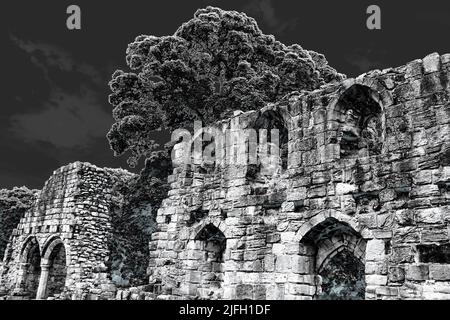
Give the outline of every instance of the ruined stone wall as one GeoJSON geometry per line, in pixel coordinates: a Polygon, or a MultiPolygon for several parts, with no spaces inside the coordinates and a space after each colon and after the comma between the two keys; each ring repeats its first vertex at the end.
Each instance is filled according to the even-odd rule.
{"type": "Polygon", "coordinates": [[[33,298],[38,290],[39,281],[47,283],[47,291],[39,298],[47,298],[54,291],[57,298],[90,299],[114,298],[116,288],[110,277],[110,271],[107,264],[111,254],[111,220],[110,209],[120,207],[121,197],[114,188],[119,177],[131,177],[131,174],[123,170],[102,169],[87,163],[77,162],[57,169],[45,184],[31,210],[27,211],[14,231],[4,256],[1,282],[3,294],[11,296],[33,298]],[[48,269],[48,279],[43,280],[44,269],[48,269]]]}
{"type": "MultiPolygon", "coordinates": [[[[328,267],[350,255],[362,264],[362,272],[355,269],[352,276],[344,279],[354,291],[363,290],[354,298],[379,299],[450,298],[450,257],[448,248],[450,228],[450,55],[433,54],[402,67],[373,71],[337,85],[329,85],[310,93],[294,93],[278,103],[259,111],[245,113],[217,124],[219,131],[249,128],[264,128],[262,118],[288,132],[287,166],[270,175],[262,174],[263,162],[257,165],[231,164],[218,158],[213,166],[195,162],[189,165],[178,164],[169,178],[172,187],[157,214],[158,231],[152,235],[149,269],[150,283],[161,284],[163,295],[185,298],[290,299],[311,299],[341,294],[329,288],[330,274],[339,274],[328,267]]],[[[174,155],[183,158],[192,147],[184,142],[175,146],[174,155]]],[[[236,141],[234,145],[239,153],[249,144],[236,141]]]]}
{"type": "Polygon", "coordinates": [[[4,253],[12,232],[26,211],[29,210],[34,201],[35,201],[37,190],[30,190],[25,187],[16,187],[10,190],[6,189],[0,189],[0,257],[3,257],[4,253]]]}

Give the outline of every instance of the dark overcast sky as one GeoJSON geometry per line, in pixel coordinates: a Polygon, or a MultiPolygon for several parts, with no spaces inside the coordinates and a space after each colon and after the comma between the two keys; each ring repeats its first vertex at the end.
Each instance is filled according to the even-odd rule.
{"type": "Polygon", "coordinates": [[[225,1],[189,0],[138,1],[64,0],[52,1],[48,0],[30,1],[15,0],[2,2],[1,24],[7,23],[0,51],[2,66],[1,86],[2,102],[0,113],[0,188],[24,185],[40,189],[53,170],[75,160],[88,161],[100,166],[126,167],[125,157],[115,158],[110,150],[105,136],[112,123],[111,108],[107,101],[108,90],[107,83],[115,68],[124,68],[125,51],[127,44],[140,34],[150,34],[158,36],[173,34],[181,23],[190,19],[198,8],[209,5],[246,12],[257,20],[263,32],[275,35],[277,39],[286,44],[299,43],[302,47],[324,53],[332,66],[349,76],[355,76],[371,69],[398,66],[432,52],[450,53],[450,0],[430,0],[417,2],[403,0],[385,1],[346,0],[321,1],[229,0],[225,1]],[[80,5],[82,12],[82,31],[70,31],[66,29],[66,7],[71,4],[80,5]],[[371,4],[378,4],[382,11],[382,31],[370,31],[366,29],[366,8],[371,4]]]}

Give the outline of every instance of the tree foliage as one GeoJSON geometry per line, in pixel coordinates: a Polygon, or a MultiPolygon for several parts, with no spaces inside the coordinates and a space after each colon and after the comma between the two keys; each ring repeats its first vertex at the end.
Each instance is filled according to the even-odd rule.
{"type": "Polygon", "coordinates": [[[117,210],[111,210],[112,228],[113,237],[110,246],[111,254],[110,265],[113,282],[119,286],[141,285],[147,282],[147,270],[149,258],[149,245],[150,237],[156,226],[155,218],[157,210],[168,191],[167,177],[170,173],[171,169],[170,159],[164,150],[154,152],[146,161],[146,164],[140,175],[136,175],[130,178],[128,174],[122,177],[116,173],[115,185],[116,193],[122,200],[117,201],[117,210]]]}
{"type": "Polygon", "coordinates": [[[111,93],[109,100],[114,107],[113,114],[115,121],[108,135],[111,147],[118,156],[130,150],[129,162],[133,167],[141,156],[147,157],[157,146],[152,138],[155,130],[171,130],[182,127],[189,127],[194,120],[201,120],[205,125],[213,122],[234,110],[249,110],[261,108],[268,102],[273,102],[292,91],[313,90],[326,83],[340,81],[346,77],[329,66],[324,56],[315,52],[306,50],[296,44],[287,46],[275,40],[274,36],[264,34],[259,28],[255,20],[241,12],[225,11],[211,6],[197,11],[192,19],[185,23],[171,36],[157,36],[140,35],[128,47],[126,54],[126,62],[131,71],[116,70],[110,82],[111,93]]]}
{"type": "Polygon", "coordinates": [[[30,190],[25,187],[16,187],[11,190],[4,189],[0,189],[0,257],[3,257],[4,251],[8,242],[13,229],[16,228],[20,220],[23,216],[26,210],[30,209],[36,197],[37,190],[30,190]]]}

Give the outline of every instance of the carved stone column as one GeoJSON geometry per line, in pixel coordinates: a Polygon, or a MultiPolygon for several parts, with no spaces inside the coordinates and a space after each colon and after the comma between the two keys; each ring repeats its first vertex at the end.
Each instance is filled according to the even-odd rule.
{"type": "Polygon", "coordinates": [[[49,267],[51,267],[47,264],[41,264],[41,271],[38,289],[37,291],[36,300],[40,300],[44,299],[46,294],[47,288],[48,279],[49,273],[49,267]]]}

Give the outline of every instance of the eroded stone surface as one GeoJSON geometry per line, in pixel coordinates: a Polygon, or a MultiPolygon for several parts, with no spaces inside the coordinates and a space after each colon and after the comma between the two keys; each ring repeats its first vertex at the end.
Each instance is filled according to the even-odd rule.
{"type": "MultiPolygon", "coordinates": [[[[338,252],[345,251],[364,265],[364,299],[436,299],[448,297],[450,261],[446,257],[446,249],[433,249],[438,263],[419,250],[420,245],[442,246],[449,243],[449,205],[448,148],[450,141],[449,60],[447,55],[432,54],[421,60],[416,60],[403,67],[374,72],[308,93],[297,94],[259,111],[243,113],[218,125],[219,130],[235,130],[251,128],[269,113],[278,119],[272,121],[288,131],[287,168],[265,177],[257,166],[234,165],[218,160],[213,171],[203,175],[191,167],[177,166],[170,178],[172,190],[158,212],[158,233],[153,234],[149,267],[150,282],[160,283],[164,294],[184,298],[237,298],[312,299],[333,291],[329,279],[324,283],[320,273],[338,252]],[[219,229],[227,237],[222,266],[213,269],[199,261],[208,251],[199,248],[197,236],[202,229],[211,225],[219,229]],[[198,276],[206,268],[218,280],[210,291],[204,289],[198,276]],[[204,217],[188,225],[191,212],[201,209],[204,217]],[[186,176],[192,176],[194,184],[182,184],[186,176]]],[[[178,144],[177,151],[183,156],[184,146],[178,144]]],[[[348,279],[357,279],[350,273],[348,279]]]]}
{"type": "MultiPolygon", "coordinates": [[[[60,262],[57,275],[67,274],[61,295],[76,299],[114,298],[123,300],[154,299],[314,299],[338,294],[339,298],[392,299],[448,299],[450,295],[450,256],[449,252],[450,214],[450,81],[450,55],[431,54],[422,60],[416,60],[402,67],[370,72],[311,92],[293,93],[278,103],[257,111],[240,113],[215,125],[220,130],[262,129],[266,123],[283,133],[279,169],[270,171],[271,162],[259,156],[256,164],[232,163],[218,157],[212,167],[196,162],[185,166],[182,161],[192,146],[181,143],[174,146],[175,168],[168,178],[171,188],[156,217],[157,228],[149,244],[148,285],[118,289],[111,279],[111,268],[105,263],[110,255],[107,239],[111,236],[110,206],[120,208],[121,196],[113,191],[112,171],[78,163],[59,169],[46,184],[34,206],[24,217],[13,234],[2,265],[2,289],[10,294],[39,294],[38,279],[50,271],[48,267],[57,255],[50,254],[63,244],[66,254],[66,271],[60,262]],[[336,262],[342,259],[346,262],[357,261],[356,268],[336,268],[336,262]],[[339,274],[340,283],[333,287],[332,274],[339,274]]],[[[233,147],[245,152],[246,142],[235,141],[233,147]]],[[[58,281],[51,285],[59,290],[58,281]]]]}
{"type": "Polygon", "coordinates": [[[133,176],[124,170],[102,169],[87,163],[76,162],[56,170],[39,193],[33,206],[26,213],[14,231],[5,253],[1,274],[1,285],[2,293],[19,298],[37,298],[84,299],[109,299],[115,297],[116,286],[111,279],[111,267],[109,267],[113,237],[110,209],[121,206],[122,196],[114,188],[120,177],[125,178],[133,176]],[[39,282],[46,272],[45,287],[39,286],[39,282]]]}

